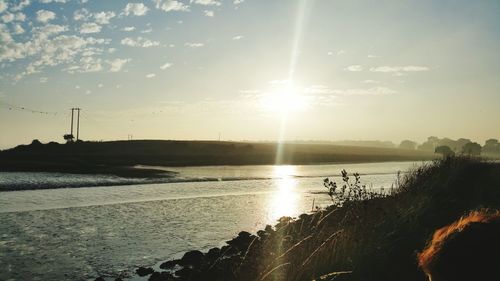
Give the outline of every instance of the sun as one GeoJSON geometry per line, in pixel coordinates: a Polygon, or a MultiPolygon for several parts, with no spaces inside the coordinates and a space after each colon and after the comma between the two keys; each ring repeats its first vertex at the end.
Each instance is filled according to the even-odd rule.
{"type": "Polygon", "coordinates": [[[300,94],[298,90],[291,81],[286,81],[272,87],[269,92],[263,94],[260,102],[262,107],[267,111],[278,113],[282,115],[287,115],[288,113],[301,111],[305,109],[307,105],[307,101],[305,96],[300,94]]]}

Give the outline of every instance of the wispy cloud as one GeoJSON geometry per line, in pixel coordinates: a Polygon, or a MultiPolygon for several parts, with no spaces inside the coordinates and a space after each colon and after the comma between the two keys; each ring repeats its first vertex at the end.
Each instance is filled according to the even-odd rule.
{"type": "Polygon", "coordinates": [[[131,15],[138,16],[142,16],[146,15],[149,9],[149,8],[142,3],[129,3],[125,6],[124,11],[124,13],[126,16],[131,15]]]}
{"type": "Polygon", "coordinates": [[[142,37],[137,37],[136,39],[129,37],[127,37],[121,40],[121,44],[124,45],[132,47],[139,47],[146,48],[159,46],[161,44],[157,41],[153,41],[142,37]]]}
{"type": "Polygon", "coordinates": [[[166,70],[168,68],[172,67],[173,65],[172,63],[168,62],[167,62],[161,66],[160,67],[161,70],[166,70]]]}
{"type": "Polygon", "coordinates": [[[376,96],[381,95],[390,95],[395,94],[398,92],[394,90],[386,87],[373,87],[375,88],[370,88],[366,89],[358,88],[349,89],[341,90],[335,90],[334,92],[335,94],[351,96],[358,95],[376,96]]]}
{"type": "Polygon", "coordinates": [[[100,12],[93,14],[93,17],[97,23],[102,25],[109,24],[111,19],[115,17],[116,15],[113,11],[109,11],[105,12],[103,11],[101,12],[100,12]]]}
{"type": "Polygon", "coordinates": [[[187,42],[186,41],[185,46],[192,48],[196,48],[203,47],[204,45],[204,43],[197,43],[191,42],[187,42]]]}
{"type": "Polygon", "coordinates": [[[107,62],[110,66],[110,72],[118,72],[122,69],[124,65],[130,61],[132,60],[130,59],[122,59],[118,58],[107,62]]]}
{"type": "Polygon", "coordinates": [[[157,3],[156,7],[166,12],[175,11],[181,11],[186,12],[190,11],[190,9],[189,5],[187,5],[179,1],[173,0],[168,0],[162,4],[161,5],[161,1],[157,1],[157,3]]]}
{"type": "Polygon", "coordinates": [[[40,10],[36,12],[37,18],[37,19],[39,22],[46,23],[56,18],[56,14],[54,12],[46,10],[40,10]]]}
{"type": "Polygon", "coordinates": [[[363,67],[360,65],[351,65],[347,67],[344,69],[351,72],[358,72],[363,71],[363,67]]]}
{"type": "Polygon", "coordinates": [[[120,30],[128,32],[133,31],[136,29],[134,26],[128,26],[123,28],[120,30]]]}
{"type": "Polygon", "coordinates": [[[102,27],[99,25],[95,23],[83,23],[80,29],[80,33],[83,34],[98,33],[100,32],[102,27]]]}
{"type": "Polygon", "coordinates": [[[220,6],[221,4],[221,2],[216,0],[192,0],[189,2],[202,5],[211,6],[220,6]]]}
{"type": "Polygon", "coordinates": [[[383,72],[387,73],[394,72],[417,72],[426,71],[430,70],[430,68],[426,66],[419,66],[410,65],[406,66],[381,66],[370,68],[370,71],[375,72],[383,72]]]}

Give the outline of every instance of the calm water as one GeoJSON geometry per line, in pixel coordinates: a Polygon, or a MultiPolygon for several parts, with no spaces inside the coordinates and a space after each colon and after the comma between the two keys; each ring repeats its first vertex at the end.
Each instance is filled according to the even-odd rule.
{"type": "MultiPolygon", "coordinates": [[[[291,166],[226,166],[165,168],[179,173],[175,180],[183,182],[113,186],[48,189],[0,192],[0,280],[90,280],[101,275],[116,276],[120,273],[130,276],[133,269],[139,266],[151,266],[160,261],[169,259],[191,249],[205,249],[221,245],[242,230],[255,232],[268,224],[273,224],[281,216],[295,216],[311,210],[313,199],[316,205],[325,206],[329,201],[329,196],[317,193],[326,190],[322,185],[323,177],[330,176],[338,180],[341,169],[362,174],[362,182],[374,188],[390,188],[395,181],[397,171],[406,171],[416,164],[408,162],[291,166]]],[[[5,186],[31,182],[40,187],[57,179],[58,186],[74,186],[75,181],[84,186],[88,179],[90,187],[97,181],[110,179],[105,176],[84,176],[38,173],[0,173],[0,183],[5,186]]],[[[121,178],[111,178],[119,182],[121,178]]]]}

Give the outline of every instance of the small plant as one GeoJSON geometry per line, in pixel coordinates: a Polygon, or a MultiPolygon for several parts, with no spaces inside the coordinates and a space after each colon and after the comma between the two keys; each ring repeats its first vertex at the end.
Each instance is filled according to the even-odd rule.
{"type": "Polygon", "coordinates": [[[342,179],[342,185],[340,188],[335,181],[325,178],[323,184],[328,190],[328,194],[332,201],[333,205],[340,206],[347,202],[352,201],[358,201],[365,200],[387,196],[382,192],[376,192],[372,190],[367,190],[366,185],[361,183],[360,177],[360,173],[353,173],[352,175],[354,178],[354,183],[350,178],[346,170],[345,169],[341,171],[342,179]]]}

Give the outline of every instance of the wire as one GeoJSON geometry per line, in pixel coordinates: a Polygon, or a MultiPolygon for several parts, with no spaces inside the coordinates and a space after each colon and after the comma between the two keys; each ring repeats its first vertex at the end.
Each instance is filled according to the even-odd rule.
{"type": "Polygon", "coordinates": [[[12,110],[28,112],[35,114],[46,115],[51,115],[56,116],[60,113],[56,112],[54,112],[37,110],[22,106],[20,106],[0,101],[0,107],[7,108],[9,109],[7,110],[12,110]]]}

